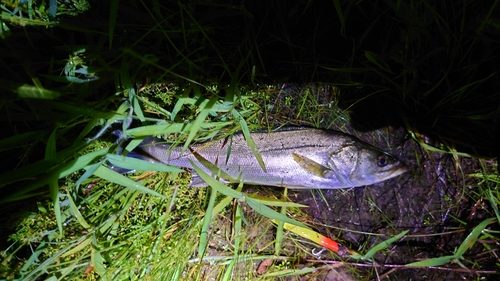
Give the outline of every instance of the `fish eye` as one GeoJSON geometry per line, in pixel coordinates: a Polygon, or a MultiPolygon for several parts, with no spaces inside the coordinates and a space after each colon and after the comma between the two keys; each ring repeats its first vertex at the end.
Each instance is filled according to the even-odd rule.
{"type": "Polygon", "coordinates": [[[382,167],[386,166],[389,163],[387,155],[382,154],[377,157],[376,162],[377,166],[382,167]]]}

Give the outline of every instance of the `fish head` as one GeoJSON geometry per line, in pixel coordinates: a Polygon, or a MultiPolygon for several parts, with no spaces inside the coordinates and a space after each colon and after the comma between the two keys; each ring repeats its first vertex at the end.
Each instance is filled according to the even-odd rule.
{"type": "Polygon", "coordinates": [[[346,185],[359,186],[374,184],[397,176],[407,171],[408,167],[396,157],[375,147],[364,143],[355,142],[345,145],[331,153],[327,163],[331,171],[329,176],[334,176],[339,180],[346,183],[346,185]]]}

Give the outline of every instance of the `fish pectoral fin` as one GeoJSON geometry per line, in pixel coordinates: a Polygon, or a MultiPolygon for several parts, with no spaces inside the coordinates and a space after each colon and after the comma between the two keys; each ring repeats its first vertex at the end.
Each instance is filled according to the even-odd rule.
{"type": "Polygon", "coordinates": [[[292,155],[295,161],[305,170],[310,173],[319,177],[326,178],[327,174],[331,173],[333,171],[332,170],[317,162],[304,156],[300,155],[296,153],[292,153],[292,155]]]}

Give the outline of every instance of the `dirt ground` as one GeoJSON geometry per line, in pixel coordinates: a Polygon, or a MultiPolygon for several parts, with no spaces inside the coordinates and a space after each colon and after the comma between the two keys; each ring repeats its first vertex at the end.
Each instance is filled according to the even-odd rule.
{"type": "MultiPolygon", "coordinates": [[[[458,157],[458,161],[451,155],[427,151],[409,137],[403,128],[385,128],[375,132],[359,133],[341,118],[335,117],[334,106],[329,109],[325,105],[331,104],[336,94],[333,87],[318,85],[309,86],[309,91],[315,91],[318,103],[310,106],[323,106],[320,123],[334,129],[339,129],[357,136],[361,139],[397,156],[409,166],[409,172],[398,177],[381,183],[365,187],[339,190],[305,190],[294,192],[289,196],[293,201],[310,206],[305,211],[319,226],[318,231],[340,240],[352,249],[367,249],[405,230],[409,230],[406,238],[390,247],[388,251],[375,255],[375,261],[381,265],[400,265],[424,259],[449,255],[461,244],[471,230],[465,227],[476,225],[486,218],[486,205],[473,199],[477,181],[467,175],[481,171],[480,160],[462,157],[458,157]],[[458,229],[462,230],[455,233],[450,232],[458,229]]],[[[479,277],[476,273],[437,269],[403,269],[397,270],[382,266],[369,268],[356,268],[361,272],[362,280],[369,280],[387,276],[388,280],[469,280],[479,277]]],[[[281,90],[275,98],[275,103],[270,115],[281,120],[294,120],[298,123],[311,120],[301,120],[296,107],[284,103],[287,97],[295,99],[297,91],[304,91],[295,86],[281,86],[281,90]]],[[[481,247],[474,247],[467,252],[467,258],[474,261],[484,269],[496,269],[495,261],[479,253],[481,247]]],[[[335,270],[313,275],[315,280],[340,280],[344,277],[332,274],[335,270]]],[[[334,257],[326,255],[321,259],[329,259],[334,257]]]]}

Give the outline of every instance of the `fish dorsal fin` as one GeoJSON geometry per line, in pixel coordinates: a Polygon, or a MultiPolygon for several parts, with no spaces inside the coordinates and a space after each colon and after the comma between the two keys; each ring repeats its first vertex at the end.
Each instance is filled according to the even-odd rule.
{"type": "Polygon", "coordinates": [[[328,174],[332,172],[332,170],[317,162],[311,159],[293,152],[292,155],[294,159],[303,169],[312,174],[322,178],[326,178],[328,174]]]}

